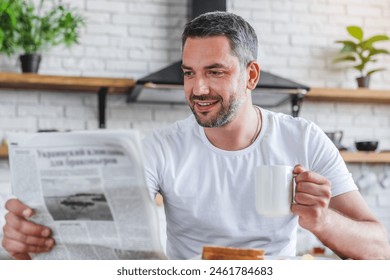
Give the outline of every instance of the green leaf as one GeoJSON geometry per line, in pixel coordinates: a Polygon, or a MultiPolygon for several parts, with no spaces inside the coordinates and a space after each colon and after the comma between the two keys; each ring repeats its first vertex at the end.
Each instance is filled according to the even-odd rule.
{"type": "Polygon", "coordinates": [[[336,63],[348,61],[356,61],[356,58],[354,56],[350,55],[346,56],[339,57],[333,60],[334,63],[336,63]]]}
{"type": "Polygon", "coordinates": [[[373,36],[366,40],[368,42],[371,44],[375,42],[382,41],[386,41],[390,39],[387,35],[377,35],[373,36]]]}
{"type": "Polygon", "coordinates": [[[350,40],[338,40],[334,42],[337,42],[335,43],[347,44],[356,45],[354,46],[358,45],[354,42],[350,40]]]}
{"type": "Polygon", "coordinates": [[[5,36],[4,32],[2,32],[4,31],[0,29],[0,49],[1,51],[1,46],[4,40],[5,36]]]}
{"type": "Polygon", "coordinates": [[[352,46],[348,45],[344,45],[340,51],[340,53],[348,53],[356,51],[354,50],[356,49],[352,46]]]}
{"type": "Polygon", "coordinates": [[[336,41],[336,43],[340,43],[344,45],[343,46],[339,52],[345,54],[343,53],[355,52],[357,48],[358,45],[354,42],[349,40],[339,40],[341,41],[336,41]]]}
{"type": "Polygon", "coordinates": [[[385,68],[381,68],[373,70],[372,70],[368,72],[367,71],[367,76],[368,76],[376,72],[383,71],[387,69],[385,68]]]}
{"type": "Polygon", "coordinates": [[[380,41],[386,41],[390,39],[388,36],[384,35],[375,35],[366,40],[362,42],[363,47],[367,49],[369,49],[373,47],[373,43],[380,41]]]}
{"type": "Polygon", "coordinates": [[[355,38],[360,41],[362,41],[363,37],[363,30],[358,26],[348,26],[347,29],[348,33],[355,38]]]}
{"type": "Polygon", "coordinates": [[[354,66],[352,67],[356,69],[361,72],[362,72],[365,66],[364,64],[360,64],[356,66],[354,66]]]}
{"type": "Polygon", "coordinates": [[[371,50],[370,51],[370,56],[373,56],[379,54],[390,54],[390,52],[388,50],[382,49],[373,49],[371,50]]]}

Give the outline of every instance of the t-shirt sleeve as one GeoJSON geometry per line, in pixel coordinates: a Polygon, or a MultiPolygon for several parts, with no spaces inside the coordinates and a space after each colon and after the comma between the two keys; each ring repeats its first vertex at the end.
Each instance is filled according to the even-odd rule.
{"type": "Polygon", "coordinates": [[[358,189],[344,161],[335,145],[333,143],[319,127],[312,123],[309,132],[308,155],[311,155],[310,166],[311,170],[320,174],[330,180],[332,187],[332,197],[351,191],[358,189]]]}
{"type": "Polygon", "coordinates": [[[146,178],[147,185],[149,189],[150,195],[154,198],[160,189],[160,171],[162,170],[163,162],[162,163],[163,158],[161,144],[155,132],[150,136],[146,137],[142,142],[143,146],[144,162],[144,166],[146,178]]]}

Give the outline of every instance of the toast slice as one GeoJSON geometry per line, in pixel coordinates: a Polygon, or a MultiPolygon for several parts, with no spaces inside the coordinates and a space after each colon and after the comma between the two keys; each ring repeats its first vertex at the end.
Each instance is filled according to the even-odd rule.
{"type": "Polygon", "coordinates": [[[263,260],[264,258],[265,251],[260,249],[233,248],[233,247],[210,246],[204,246],[202,252],[202,259],[205,260],[263,260]]]}

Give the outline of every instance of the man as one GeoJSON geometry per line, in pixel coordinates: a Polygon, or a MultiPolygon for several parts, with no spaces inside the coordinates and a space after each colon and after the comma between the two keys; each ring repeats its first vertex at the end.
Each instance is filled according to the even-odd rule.
{"type": "MultiPolygon", "coordinates": [[[[201,15],[186,25],[183,35],[182,67],[184,74],[184,91],[193,116],[158,131],[144,141],[148,184],[154,196],[157,192],[163,194],[167,221],[167,255],[174,259],[188,259],[200,254],[203,244],[241,247],[264,248],[267,254],[288,256],[295,255],[296,245],[296,232],[298,223],[304,228],[312,232],[327,246],[342,257],[376,259],[390,258],[386,231],[370,211],[361,196],[336,148],[321,130],[309,121],[271,112],[252,105],[251,92],[258,82],[260,71],[257,62],[257,37],[252,27],[240,17],[230,13],[216,12],[201,15]],[[295,166],[296,182],[295,204],[291,208],[293,215],[276,218],[263,217],[256,213],[254,199],[254,169],[260,165],[286,165],[295,166]]],[[[17,200],[9,200],[6,206],[9,211],[6,217],[3,245],[14,258],[30,258],[29,253],[47,252],[55,245],[50,236],[50,229],[27,221],[34,211],[17,200]]]]}

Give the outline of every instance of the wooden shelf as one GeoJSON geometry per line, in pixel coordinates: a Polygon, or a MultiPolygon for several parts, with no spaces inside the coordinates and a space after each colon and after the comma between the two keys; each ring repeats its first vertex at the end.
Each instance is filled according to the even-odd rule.
{"type": "Polygon", "coordinates": [[[341,151],[340,153],[346,163],[390,163],[390,152],[351,152],[341,151]]]}
{"type": "Polygon", "coordinates": [[[106,96],[108,94],[127,94],[135,87],[135,80],[131,79],[115,78],[91,77],[61,76],[54,76],[29,73],[20,73],[0,72],[0,88],[18,89],[43,90],[49,90],[85,92],[91,92],[98,95],[99,128],[105,128],[105,118],[106,96]]]}
{"type": "Polygon", "coordinates": [[[336,101],[349,102],[372,103],[386,103],[390,104],[390,90],[383,90],[361,89],[352,89],[330,88],[313,88],[305,95],[305,100],[322,101],[336,101]]]}
{"type": "Polygon", "coordinates": [[[8,146],[6,145],[0,145],[0,158],[8,158],[8,146]]]}
{"type": "Polygon", "coordinates": [[[33,89],[56,90],[60,90],[79,91],[97,93],[99,89],[104,87],[108,88],[108,94],[121,93],[126,93],[135,86],[135,80],[131,79],[116,78],[90,77],[68,76],[60,76],[44,75],[29,73],[22,73],[0,72],[0,88],[23,89],[33,89]]]}

